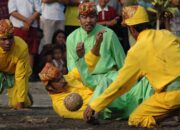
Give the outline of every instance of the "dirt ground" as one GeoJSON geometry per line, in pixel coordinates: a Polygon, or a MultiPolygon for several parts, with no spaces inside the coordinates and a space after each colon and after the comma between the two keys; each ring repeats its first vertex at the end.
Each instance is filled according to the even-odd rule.
{"type": "MultiPolygon", "coordinates": [[[[100,125],[91,125],[86,123],[82,120],[63,119],[56,115],[53,110],[51,106],[51,101],[48,96],[41,83],[30,83],[30,92],[31,92],[34,99],[34,104],[31,109],[21,110],[14,110],[7,107],[7,96],[6,91],[1,95],[0,96],[1,103],[0,110],[0,130],[146,130],[142,128],[129,127],[127,124],[127,121],[100,121],[100,125]]],[[[175,125],[175,127],[169,120],[168,124],[163,124],[165,125],[155,128],[151,129],[153,130],[180,130],[180,124],[175,125]]]]}

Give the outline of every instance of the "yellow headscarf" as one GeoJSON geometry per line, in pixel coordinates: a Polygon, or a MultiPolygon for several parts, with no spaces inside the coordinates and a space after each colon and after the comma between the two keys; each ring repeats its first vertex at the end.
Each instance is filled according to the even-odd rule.
{"type": "Polygon", "coordinates": [[[149,22],[149,18],[147,12],[144,7],[137,5],[133,5],[135,6],[130,6],[124,7],[122,12],[123,16],[123,24],[130,25],[128,26],[135,25],[143,23],[149,22]]]}

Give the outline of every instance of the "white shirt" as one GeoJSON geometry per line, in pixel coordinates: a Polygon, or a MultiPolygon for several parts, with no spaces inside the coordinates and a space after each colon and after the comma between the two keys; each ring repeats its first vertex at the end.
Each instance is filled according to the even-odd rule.
{"type": "Polygon", "coordinates": [[[64,61],[62,60],[59,62],[54,59],[52,60],[54,61],[52,61],[54,65],[62,71],[63,71],[64,63],[64,61]]]}
{"type": "Polygon", "coordinates": [[[110,10],[108,9],[108,5],[107,5],[102,9],[99,4],[96,6],[97,10],[98,13],[102,11],[102,18],[104,21],[105,17],[105,11],[106,11],[110,10]]]}
{"type": "MultiPolygon", "coordinates": [[[[27,17],[29,17],[36,11],[40,13],[41,13],[41,1],[39,0],[9,0],[8,5],[8,9],[10,14],[11,13],[15,11],[16,11],[25,17],[29,18],[27,17]]],[[[10,20],[12,23],[14,27],[23,27],[24,25],[22,21],[18,19],[13,16],[10,16],[10,20]]],[[[36,27],[38,26],[37,21],[34,21],[32,25],[32,27],[36,27]]]]}
{"type": "Polygon", "coordinates": [[[64,11],[64,7],[65,9],[64,5],[57,2],[53,2],[55,3],[46,4],[48,3],[42,3],[42,16],[44,19],[55,20],[65,20],[64,11]]]}

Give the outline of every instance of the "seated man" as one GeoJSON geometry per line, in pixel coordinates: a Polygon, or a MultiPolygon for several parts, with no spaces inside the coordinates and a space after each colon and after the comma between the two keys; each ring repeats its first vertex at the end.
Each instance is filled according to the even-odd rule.
{"type": "MultiPolygon", "coordinates": [[[[69,35],[66,42],[67,48],[67,64],[69,73],[72,78],[78,79],[82,82],[84,86],[88,87],[93,90],[93,95],[90,101],[91,102],[99,96],[105,90],[106,90],[110,83],[116,78],[118,74],[118,70],[123,66],[125,55],[121,45],[117,36],[112,30],[104,26],[97,24],[97,14],[96,5],[91,2],[86,2],[79,5],[79,16],[78,16],[81,27],[78,28],[69,35]],[[103,34],[103,39],[100,48],[100,56],[98,61],[93,70],[88,72],[86,71],[88,70],[86,64],[81,65],[81,61],[76,52],[76,48],[78,43],[83,43],[85,49],[85,53],[88,53],[90,51],[97,41],[96,38],[96,34],[103,30],[107,31],[103,34]]],[[[149,83],[146,79],[142,79],[127,93],[120,97],[104,109],[103,113],[101,112],[103,119],[109,119],[116,118],[121,119],[128,118],[130,114],[138,104],[142,102],[145,98],[149,96],[149,91],[151,87],[149,87],[149,83]]],[[[90,57],[89,59],[85,56],[86,60],[93,59],[90,57]]]]}
{"type": "Polygon", "coordinates": [[[9,88],[8,91],[9,106],[14,108],[16,109],[20,109],[26,107],[28,107],[32,105],[32,100],[31,102],[28,96],[28,79],[31,73],[31,68],[29,62],[29,57],[27,44],[20,38],[13,35],[14,28],[13,27],[9,20],[5,19],[6,20],[0,20],[0,62],[1,60],[0,68],[1,78],[0,76],[2,82],[0,82],[1,86],[6,87],[2,85],[6,85],[3,83],[6,82],[6,77],[3,76],[10,75],[14,75],[12,81],[12,88],[9,88]],[[2,80],[2,78],[5,78],[5,80],[2,80]]]}
{"type": "Polygon", "coordinates": [[[180,106],[180,44],[180,40],[167,30],[157,30],[149,29],[148,23],[149,21],[148,16],[146,11],[143,7],[139,6],[131,6],[123,8],[124,22],[129,28],[133,36],[137,41],[135,45],[130,49],[126,58],[125,63],[122,69],[121,68],[117,77],[109,87],[105,90],[103,94],[96,98],[87,108],[84,113],[84,119],[87,121],[91,120],[93,113],[102,111],[105,107],[118,97],[129,91],[134,83],[140,78],[144,76],[148,79],[153,88],[155,92],[152,96],[147,99],[140,104],[129,117],[129,125],[133,126],[148,127],[148,128],[153,127],[161,120],[170,115],[172,111],[179,110],[180,106]]]}

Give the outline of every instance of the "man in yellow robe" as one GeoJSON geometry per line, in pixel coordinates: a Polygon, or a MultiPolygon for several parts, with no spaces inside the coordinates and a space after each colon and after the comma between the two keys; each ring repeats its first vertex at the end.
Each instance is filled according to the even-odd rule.
{"type": "Polygon", "coordinates": [[[153,95],[141,103],[134,111],[129,118],[128,124],[132,126],[148,127],[149,128],[156,126],[159,121],[164,118],[170,115],[172,111],[179,110],[180,106],[180,40],[170,32],[166,30],[159,30],[149,29],[148,23],[149,21],[148,16],[146,11],[143,7],[139,6],[130,6],[123,9],[124,22],[129,28],[133,36],[137,41],[135,45],[130,49],[126,58],[123,68],[119,70],[119,74],[110,86],[105,90],[103,94],[93,101],[86,109],[84,113],[84,118],[87,122],[91,120],[94,112],[98,112],[102,111],[105,107],[118,97],[129,91],[135,82],[142,77],[146,77],[149,81],[155,91],[153,95]]]}
{"type": "MultiPolygon", "coordinates": [[[[67,73],[69,74],[63,76],[61,72],[56,68],[51,65],[52,64],[47,63],[39,75],[41,80],[43,81],[49,94],[51,98],[54,111],[61,117],[68,118],[79,119],[83,119],[83,113],[88,104],[93,93],[93,90],[88,87],[84,86],[84,85],[81,80],[75,77],[74,78],[74,73],[67,73]],[[71,93],[77,93],[81,96],[83,100],[83,104],[81,108],[79,110],[72,112],[66,109],[64,105],[64,101],[65,97],[69,95],[71,93]]],[[[98,41],[90,51],[86,54],[85,58],[81,58],[85,55],[85,50],[83,44],[79,43],[76,49],[78,55],[80,59],[83,66],[87,64],[88,71],[92,71],[99,60],[99,55],[100,45],[102,41],[103,37],[104,30],[99,32],[96,35],[97,39],[96,40],[98,41]]]]}
{"type": "Polygon", "coordinates": [[[27,44],[20,38],[13,35],[14,28],[13,27],[9,20],[5,19],[6,20],[0,20],[0,63],[1,61],[0,68],[0,73],[9,74],[13,74],[14,76],[14,84],[12,88],[8,89],[8,95],[9,103],[8,101],[9,106],[14,108],[16,109],[20,109],[22,108],[31,106],[32,104],[28,96],[28,79],[31,73],[31,68],[29,62],[29,57],[27,44]]]}

